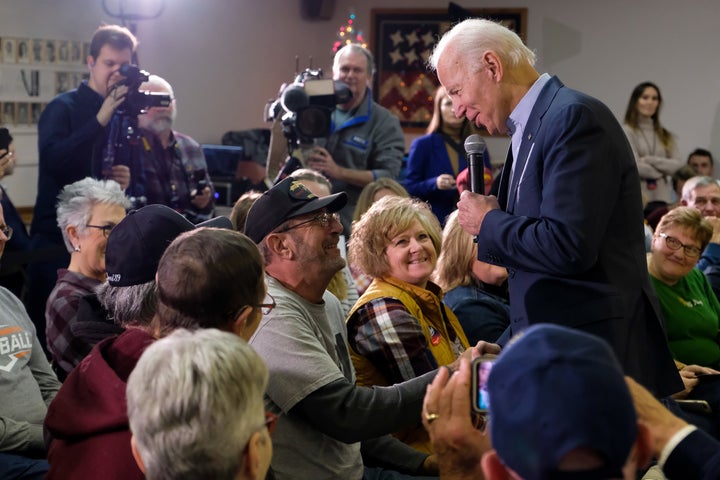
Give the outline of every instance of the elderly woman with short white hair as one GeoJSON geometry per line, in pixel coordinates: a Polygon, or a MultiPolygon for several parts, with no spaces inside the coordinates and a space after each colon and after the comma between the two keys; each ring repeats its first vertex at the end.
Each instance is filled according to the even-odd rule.
{"type": "Polygon", "coordinates": [[[69,267],[58,270],[58,280],[46,303],[47,346],[52,356],[53,363],[58,376],[64,378],[84,357],[89,351],[90,347],[75,339],[71,330],[71,325],[76,318],[79,302],[83,296],[94,293],[95,287],[101,284],[106,278],[105,263],[105,250],[109,233],[124,217],[130,204],[120,185],[112,180],[97,180],[87,177],[64,187],[58,196],[57,213],[58,225],[62,232],[65,244],[71,255],[69,267]]]}

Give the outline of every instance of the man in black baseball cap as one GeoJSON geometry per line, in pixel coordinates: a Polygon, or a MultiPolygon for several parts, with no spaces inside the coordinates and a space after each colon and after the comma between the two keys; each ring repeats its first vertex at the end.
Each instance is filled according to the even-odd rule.
{"type": "MultiPolygon", "coordinates": [[[[268,365],[270,377],[266,395],[266,406],[274,413],[283,412],[274,434],[272,467],[277,479],[305,478],[379,478],[381,467],[365,469],[360,449],[361,441],[365,452],[382,464],[416,474],[434,473],[434,458],[416,450],[387,434],[418,423],[422,396],[435,371],[394,386],[369,388],[356,386],[354,369],[348,353],[345,316],[339,301],[327,288],[330,281],[346,264],[337,245],[343,228],[336,214],[347,202],[346,193],[317,197],[296,179],[289,177],[273,187],[255,202],[248,213],[245,232],[258,246],[264,257],[268,295],[275,299],[274,309],[264,312],[259,328],[249,342],[268,365]]],[[[392,478],[408,478],[395,471],[392,478]]]]}
{"type": "Polygon", "coordinates": [[[288,177],[264,193],[252,206],[247,217],[245,229],[245,234],[258,244],[270,233],[277,229],[284,223],[291,219],[320,211],[324,209],[331,214],[337,212],[344,207],[347,202],[347,195],[343,192],[323,197],[318,197],[314,194],[298,180],[288,177]]]}

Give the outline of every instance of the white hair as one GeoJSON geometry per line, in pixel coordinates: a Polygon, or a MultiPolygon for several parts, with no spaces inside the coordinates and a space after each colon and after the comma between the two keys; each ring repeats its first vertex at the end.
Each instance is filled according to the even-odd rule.
{"type": "Polygon", "coordinates": [[[115,205],[128,209],[131,205],[120,185],[113,180],[97,180],[88,176],[64,187],[58,196],[57,211],[57,223],[62,233],[68,253],[73,251],[73,246],[66,231],[67,226],[75,226],[79,234],[84,234],[87,230],[87,224],[90,219],[93,207],[98,204],[115,205]]]}
{"type": "Polygon", "coordinates": [[[684,183],[682,191],[682,197],[681,199],[687,202],[690,202],[691,193],[697,189],[704,186],[714,185],[720,188],[720,180],[718,180],[708,176],[694,176],[689,179],[684,183]]]}
{"type": "Polygon", "coordinates": [[[121,286],[112,286],[106,281],[95,287],[95,293],[100,303],[117,326],[125,328],[129,326],[149,325],[156,312],[156,306],[155,279],[151,281],[135,285],[121,286]]]}
{"type": "Polygon", "coordinates": [[[533,66],[536,60],[536,54],[527,47],[516,33],[504,26],[496,22],[484,19],[468,19],[457,24],[440,39],[428,61],[428,65],[432,70],[436,70],[440,59],[451,44],[456,55],[461,55],[469,67],[471,72],[479,71],[483,64],[482,58],[484,53],[490,50],[494,51],[503,63],[510,67],[518,66],[523,62],[533,66]]]}
{"type": "Polygon", "coordinates": [[[244,340],[233,334],[214,329],[201,329],[194,331],[179,329],[149,346],[140,359],[127,382],[127,400],[129,423],[149,480],[164,480],[188,478],[199,479],[233,479],[243,466],[243,451],[253,433],[264,426],[263,396],[268,380],[268,370],[260,357],[244,340]]]}
{"type": "Polygon", "coordinates": [[[146,82],[142,83],[139,88],[142,91],[158,91],[158,89],[167,93],[172,98],[171,103],[172,107],[171,114],[171,125],[175,122],[177,115],[177,105],[173,88],[169,82],[163,78],[157,75],[151,74],[146,82]],[[151,88],[156,87],[158,88],[151,88]]]}

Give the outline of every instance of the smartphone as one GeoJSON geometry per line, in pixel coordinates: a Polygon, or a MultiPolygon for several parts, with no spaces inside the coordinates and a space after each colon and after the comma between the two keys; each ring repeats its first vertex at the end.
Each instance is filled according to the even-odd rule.
{"type": "Polygon", "coordinates": [[[497,357],[494,355],[484,355],[473,360],[471,367],[471,399],[472,411],[479,414],[487,414],[489,407],[489,396],[487,386],[487,382],[491,370],[497,357]]]}
{"type": "Polygon", "coordinates": [[[12,140],[12,136],[10,134],[8,129],[6,128],[0,128],[0,149],[7,150],[8,150],[10,144],[12,140]]]}
{"type": "Polygon", "coordinates": [[[686,411],[695,413],[709,415],[713,413],[712,408],[706,400],[676,400],[682,409],[686,411]]]}

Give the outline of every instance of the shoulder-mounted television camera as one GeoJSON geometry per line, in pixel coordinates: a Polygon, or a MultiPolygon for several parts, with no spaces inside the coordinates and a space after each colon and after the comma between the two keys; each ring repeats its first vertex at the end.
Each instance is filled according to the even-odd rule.
{"type": "Polygon", "coordinates": [[[323,79],[323,73],[321,69],[314,70],[308,68],[299,74],[291,85],[283,84],[277,99],[266,104],[265,121],[272,121],[276,119],[282,119],[284,133],[290,145],[307,144],[313,143],[313,139],[327,137],[331,134],[332,113],[337,104],[345,104],[353,97],[348,85],[343,82],[330,79],[323,79]]]}
{"type": "Polygon", "coordinates": [[[117,114],[136,117],[138,114],[146,113],[149,108],[154,107],[166,107],[170,105],[172,101],[172,97],[166,93],[143,91],[139,90],[140,85],[148,80],[150,74],[144,70],[140,70],[138,66],[130,64],[125,64],[120,67],[119,72],[124,78],[117,83],[116,86],[127,85],[128,89],[125,100],[116,110],[117,114]]]}

